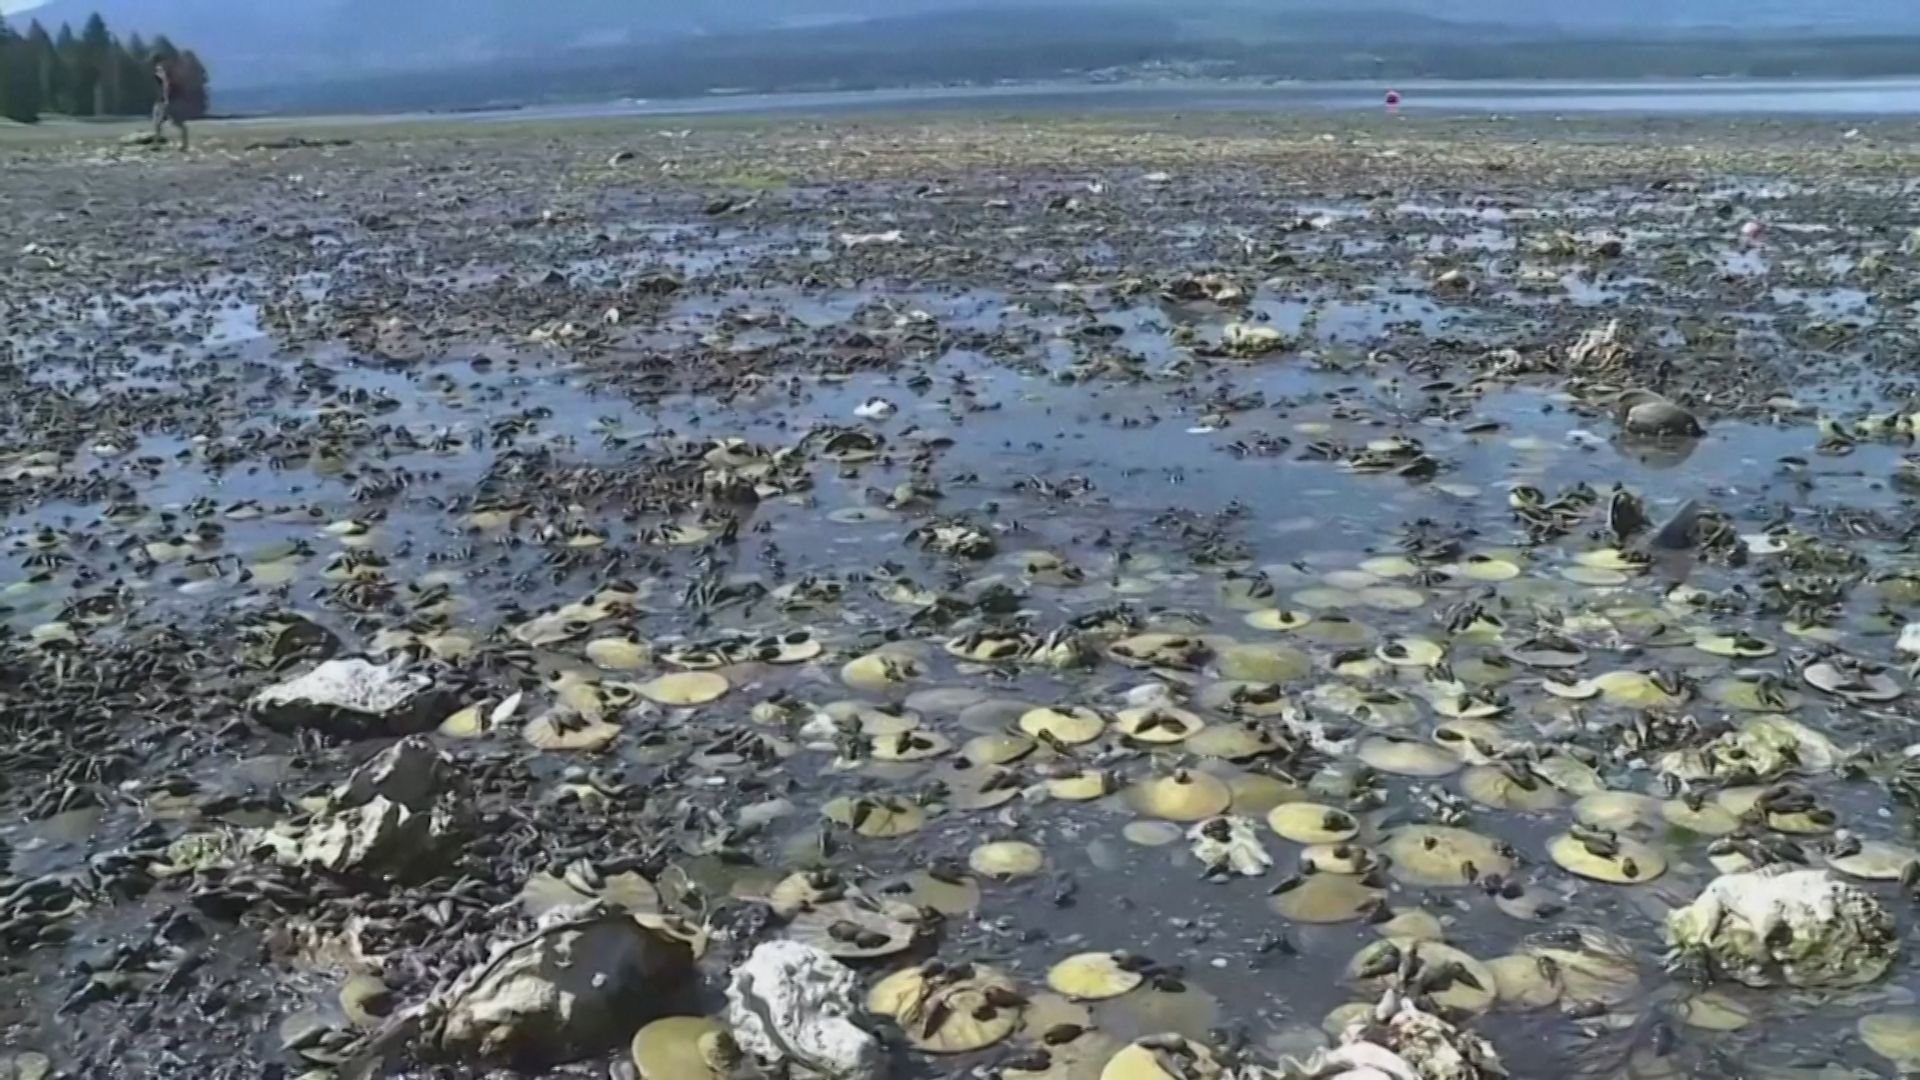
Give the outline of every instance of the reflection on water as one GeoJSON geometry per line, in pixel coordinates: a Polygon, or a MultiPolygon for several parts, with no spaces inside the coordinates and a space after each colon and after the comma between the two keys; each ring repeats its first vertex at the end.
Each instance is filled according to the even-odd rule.
{"type": "MultiPolygon", "coordinates": [[[[1261,85],[1196,81],[1176,84],[1054,84],[747,95],[548,106],[460,114],[450,118],[465,123],[615,117],[744,115],[787,112],[839,113],[869,111],[976,110],[1015,114],[1071,111],[1176,109],[1185,112],[1249,112],[1295,110],[1379,110],[1381,84],[1362,82],[1308,82],[1261,85]]],[[[1920,115],[1920,80],[1896,78],[1872,80],[1702,80],[1607,82],[1460,80],[1397,80],[1405,111],[1440,113],[1577,113],[1703,115],[1772,114],[1891,116],[1920,115]]],[[[383,119],[399,121],[418,117],[402,115],[383,119]]]]}

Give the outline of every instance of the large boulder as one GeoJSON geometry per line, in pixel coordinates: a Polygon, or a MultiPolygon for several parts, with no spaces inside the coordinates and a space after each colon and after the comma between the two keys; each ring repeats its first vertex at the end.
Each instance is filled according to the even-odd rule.
{"type": "Polygon", "coordinates": [[[1485,1039],[1419,1007],[1391,990],[1370,1014],[1354,1022],[1341,1035],[1339,1046],[1319,1053],[1303,1065],[1296,1063],[1280,1071],[1283,1077],[1319,1080],[1491,1080],[1508,1075],[1493,1047],[1485,1039]]]}
{"type": "Polygon", "coordinates": [[[885,1054],[878,1038],[855,1022],[860,998],[857,979],[851,970],[820,949],[790,940],[762,944],[733,972],[726,994],[728,1003],[725,1018],[740,1048],[767,1067],[785,1067],[792,1076],[817,1080],[878,1080],[884,1074],[885,1054]]]}
{"type": "Polygon", "coordinates": [[[539,1069],[596,1055],[626,1043],[646,1023],[685,1008],[695,983],[694,955],[688,945],[644,924],[630,912],[597,903],[549,912],[528,936],[496,946],[490,957],[462,974],[432,1005],[439,1021],[430,1038],[434,1052],[465,1061],[539,1069]]]}
{"type": "Polygon", "coordinates": [[[1621,428],[1627,435],[1648,438],[1697,438],[1705,434],[1705,429],[1693,414],[1678,404],[1655,392],[1635,389],[1621,393],[1615,404],[1621,428]]]}
{"type": "Polygon", "coordinates": [[[247,834],[251,847],[265,849],[282,865],[301,867],[349,877],[416,879],[436,873],[457,838],[451,814],[443,807],[417,812],[380,795],[357,807],[329,811],[307,822],[285,823],[247,834]]]}
{"type": "Polygon", "coordinates": [[[444,695],[436,692],[427,676],[407,671],[399,660],[382,666],[361,658],[328,659],[306,673],[259,691],[249,705],[265,725],[280,731],[315,729],[337,737],[352,739],[413,734],[433,728],[445,711],[444,695]]]}
{"type": "Polygon", "coordinates": [[[424,736],[411,736],[401,740],[362,764],[334,794],[334,804],[343,807],[360,807],[380,797],[415,811],[427,810],[446,784],[452,770],[447,760],[424,736]]]}
{"type": "Polygon", "coordinates": [[[1790,870],[1777,866],[1719,877],[1693,903],[1669,913],[1665,927],[1670,965],[1700,967],[1707,976],[1723,976],[1757,988],[1784,985],[1803,988],[1853,987],[1872,981],[1885,974],[1896,956],[1899,939],[1892,917],[1873,896],[1820,870],[1790,870]]]}

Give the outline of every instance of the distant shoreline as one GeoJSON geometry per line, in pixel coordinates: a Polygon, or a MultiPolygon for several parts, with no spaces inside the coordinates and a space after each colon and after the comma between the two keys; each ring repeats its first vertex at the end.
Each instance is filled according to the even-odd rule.
{"type": "Polygon", "coordinates": [[[1108,111],[1117,110],[1229,112],[1381,110],[1387,89],[1400,91],[1402,111],[1417,114],[1541,113],[1869,117],[1920,116],[1920,76],[1846,79],[1703,76],[1683,79],[1654,77],[1616,80],[1513,79],[1313,80],[1240,79],[1044,80],[956,86],[906,86],[882,89],[712,93],[635,99],[523,102],[436,109],[251,114],[232,118],[242,123],[348,115],[368,120],[430,118],[464,121],[726,116],[893,111],[1108,111]]]}
{"type": "Polygon", "coordinates": [[[216,103],[230,110],[284,113],[427,112],[638,99],[661,103],[803,95],[896,94],[994,95],[1069,88],[1085,94],[1108,88],[1177,87],[1284,90],[1292,86],[1463,86],[1519,82],[1533,85],[1885,80],[1920,77],[1920,36],[1538,39],[1501,32],[1428,38],[1398,23],[1345,28],[1337,38],[1302,36],[1332,31],[1305,26],[1266,27],[1253,37],[1185,37],[1152,19],[1098,23],[1009,14],[1000,26],[908,19],[826,28],[515,56],[424,71],[371,71],[279,85],[223,86],[215,73],[216,103]]]}

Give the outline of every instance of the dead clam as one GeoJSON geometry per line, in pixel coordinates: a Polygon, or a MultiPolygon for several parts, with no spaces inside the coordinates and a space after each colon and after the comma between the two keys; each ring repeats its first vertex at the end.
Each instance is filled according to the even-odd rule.
{"type": "Polygon", "coordinates": [[[822,809],[823,816],[834,823],[851,829],[862,836],[876,838],[896,838],[916,832],[925,825],[927,815],[918,805],[896,796],[872,795],[868,796],[840,796],[828,802],[822,809]]]}
{"type": "Polygon", "coordinates": [[[1549,842],[1548,851],[1553,861],[1571,873],[1590,880],[1623,885],[1643,884],[1659,878],[1667,869],[1667,859],[1659,849],[1615,831],[1576,825],[1571,831],[1559,835],[1549,842]]]}
{"type": "Polygon", "coordinates": [[[1498,981],[1492,970],[1476,958],[1459,949],[1440,942],[1403,938],[1386,938],[1365,946],[1351,959],[1345,970],[1346,980],[1365,992],[1377,992],[1388,987],[1390,977],[1413,980],[1408,988],[1423,991],[1439,1006],[1475,1014],[1488,1010],[1497,1000],[1498,981]]]}
{"type": "Polygon", "coordinates": [[[875,1014],[891,1018],[900,1027],[910,1045],[923,1052],[940,1055],[973,1053],[997,1045],[1021,1028],[1026,999],[1009,976],[983,964],[929,962],[888,975],[870,990],[866,1007],[875,1014]]]}
{"type": "Polygon", "coordinates": [[[1228,785],[1216,777],[1196,770],[1183,769],[1137,783],[1126,791],[1127,802],[1136,812],[1149,817],[1178,822],[1194,822],[1217,816],[1225,811],[1232,802],[1232,792],[1228,785]]]}
{"type": "Polygon", "coordinates": [[[1049,740],[1067,746],[1075,746],[1089,743],[1099,738],[1106,731],[1108,720],[1093,708],[1077,705],[1065,705],[1055,708],[1035,709],[1022,715],[1019,722],[1020,730],[1032,738],[1049,740]]]}
{"type": "Polygon", "coordinates": [[[1486,878],[1504,878],[1512,873],[1518,853],[1508,844],[1462,828],[1416,825],[1401,828],[1389,833],[1380,851],[1387,858],[1389,873],[1404,884],[1422,887],[1468,887],[1486,878]]]}
{"type": "Polygon", "coordinates": [[[913,909],[901,905],[889,912],[886,903],[857,899],[835,901],[805,908],[787,925],[786,936],[821,949],[830,955],[847,959],[865,959],[896,954],[910,948],[920,931],[916,919],[902,917],[913,915],[913,909]]]}
{"type": "Polygon", "coordinates": [[[630,1054],[640,1080],[721,1080],[732,1073],[743,1055],[723,1024],[709,1017],[668,1017],[653,1022],[641,1028],[633,1038],[630,1054]]]}
{"type": "Polygon", "coordinates": [[[1881,703],[1894,700],[1902,695],[1903,689],[1885,668],[1869,662],[1836,654],[1830,657],[1812,662],[1801,669],[1802,678],[1816,689],[1855,704],[1881,703]]]}

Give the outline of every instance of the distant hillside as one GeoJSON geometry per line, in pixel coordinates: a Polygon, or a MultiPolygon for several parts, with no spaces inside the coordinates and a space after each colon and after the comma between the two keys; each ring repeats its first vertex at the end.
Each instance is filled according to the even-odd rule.
{"type": "Polygon", "coordinates": [[[1920,35],[1867,37],[1784,32],[1762,35],[1680,30],[1609,36],[1540,28],[1452,23],[1385,10],[1281,19],[1183,18],[1136,9],[1105,10],[1097,20],[1072,6],[987,12],[935,13],[820,26],[708,35],[653,44],[602,45],[431,70],[305,82],[221,94],[227,107],[265,111],[340,111],[435,110],[572,101],[695,96],[717,91],[857,90],[1081,77],[1107,81],[1146,76],[1300,80],[1454,78],[1589,79],[1717,76],[1830,77],[1920,74],[1920,35]]]}
{"type": "MultiPolygon", "coordinates": [[[[1032,0],[54,0],[14,18],[79,23],[97,9],[115,26],[146,34],[163,33],[198,43],[222,88],[338,81],[362,75],[434,71],[541,56],[549,66],[564,67],[575,50],[584,63],[607,48],[650,49],[679,39],[753,35],[875,19],[902,19],[963,10],[989,21],[1032,8],[1032,0]]],[[[1507,27],[1533,32],[1643,37],[1711,26],[1758,34],[1800,30],[1818,35],[1920,33],[1920,3],[1913,0],[1606,0],[1596,3],[1550,3],[1534,0],[1249,0],[1046,0],[1046,8],[1078,10],[1087,31],[1120,17],[1177,19],[1183,41],[1193,37],[1262,36],[1296,39],[1309,35],[1289,22],[1322,24],[1313,34],[1339,44],[1339,22],[1356,18],[1374,34],[1447,26],[1507,27]]]]}

